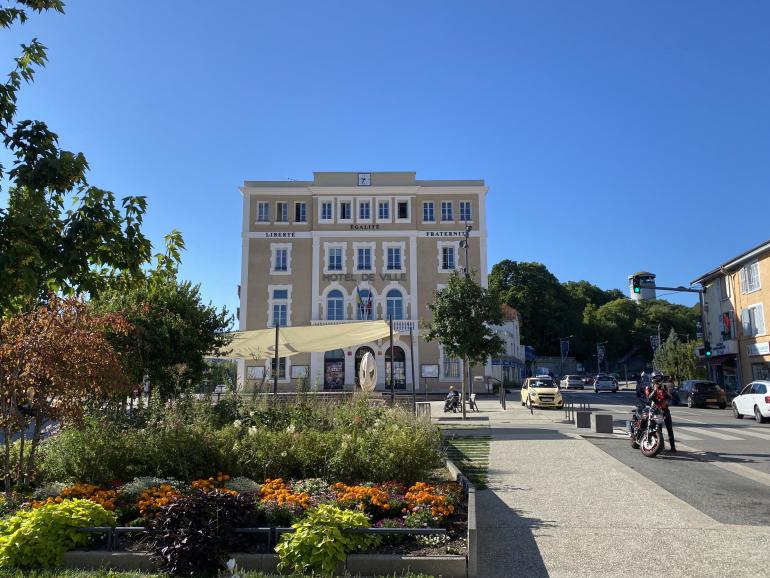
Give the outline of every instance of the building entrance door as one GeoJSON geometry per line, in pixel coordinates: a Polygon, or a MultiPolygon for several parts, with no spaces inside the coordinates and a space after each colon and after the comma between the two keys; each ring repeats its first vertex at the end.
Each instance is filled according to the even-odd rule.
{"type": "Polygon", "coordinates": [[[324,352],[324,390],[342,390],[344,387],[344,377],[345,355],[342,349],[324,352]]]}
{"type": "Polygon", "coordinates": [[[356,387],[360,387],[359,380],[359,372],[361,361],[366,352],[370,352],[374,357],[375,353],[371,348],[367,346],[362,346],[356,351],[355,356],[354,371],[355,369],[355,383],[356,387]]]}
{"type": "Polygon", "coordinates": [[[406,389],[405,355],[404,350],[398,346],[393,346],[394,352],[391,360],[391,348],[388,348],[385,355],[385,378],[386,388],[390,390],[390,365],[392,360],[393,364],[394,381],[395,389],[406,389]]]}

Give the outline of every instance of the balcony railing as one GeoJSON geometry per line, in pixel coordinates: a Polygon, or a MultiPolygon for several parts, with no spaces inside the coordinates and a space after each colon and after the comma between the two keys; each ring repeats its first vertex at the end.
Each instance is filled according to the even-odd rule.
{"type": "MultiPolygon", "coordinates": [[[[412,328],[417,334],[419,326],[419,322],[416,320],[393,320],[393,330],[400,333],[408,333],[412,328]]],[[[354,323],[362,320],[311,320],[311,326],[331,325],[335,325],[347,323],[354,323]]]]}

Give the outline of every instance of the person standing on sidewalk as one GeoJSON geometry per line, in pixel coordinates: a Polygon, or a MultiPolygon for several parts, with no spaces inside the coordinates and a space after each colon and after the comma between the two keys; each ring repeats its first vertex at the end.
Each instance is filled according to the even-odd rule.
{"type": "Polygon", "coordinates": [[[664,417],[664,421],[669,439],[670,453],[677,453],[674,437],[672,419],[669,407],[669,403],[672,396],[668,393],[663,384],[663,377],[659,375],[653,376],[653,383],[652,388],[647,388],[647,398],[649,402],[654,402],[662,410],[664,417]]]}

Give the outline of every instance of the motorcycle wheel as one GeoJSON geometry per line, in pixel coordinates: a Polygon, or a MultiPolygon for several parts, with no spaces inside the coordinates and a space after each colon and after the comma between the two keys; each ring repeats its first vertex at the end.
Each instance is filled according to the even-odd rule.
{"type": "Polygon", "coordinates": [[[643,455],[651,458],[656,456],[663,450],[664,442],[662,432],[658,431],[649,436],[643,435],[640,448],[643,455]]]}

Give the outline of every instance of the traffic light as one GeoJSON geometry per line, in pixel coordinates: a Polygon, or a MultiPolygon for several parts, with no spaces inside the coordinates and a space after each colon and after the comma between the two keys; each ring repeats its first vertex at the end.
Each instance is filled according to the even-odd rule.
{"type": "Polygon", "coordinates": [[[713,353],[709,342],[704,342],[703,349],[704,358],[705,357],[711,357],[713,353]]]}
{"type": "Polygon", "coordinates": [[[633,292],[638,295],[641,291],[641,282],[639,276],[633,276],[632,279],[632,284],[633,292]]]}

